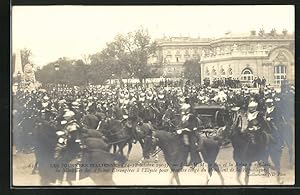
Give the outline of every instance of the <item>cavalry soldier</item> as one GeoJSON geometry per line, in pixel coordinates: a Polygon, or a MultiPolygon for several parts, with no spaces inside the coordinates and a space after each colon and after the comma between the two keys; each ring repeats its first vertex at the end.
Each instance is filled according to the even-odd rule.
{"type": "Polygon", "coordinates": [[[281,114],[278,111],[277,107],[275,107],[273,99],[269,98],[266,101],[266,106],[265,119],[266,121],[271,134],[273,135],[273,139],[274,139],[280,142],[280,146],[284,146],[283,145],[282,139],[280,133],[281,128],[283,128],[284,121],[281,114]]]}
{"type": "Polygon", "coordinates": [[[177,134],[183,134],[184,144],[188,146],[189,146],[190,158],[190,162],[187,164],[191,166],[195,166],[202,161],[201,160],[201,159],[198,152],[197,153],[198,146],[196,133],[197,127],[198,122],[196,116],[194,116],[191,112],[191,108],[190,104],[184,103],[181,108],[181,123],[180,125],[182,129],[178,130],[177,129],[177,134]]]}
{"type": "Polygon", "coordinates": [[[174,115],[174,110],[172,108],[171,104],[169,104],[166,111],[165,112],[165,113],[162,118],[162,127],[166,129],[167,131],[171,131],[174,130],[175,127],[173,123],[172,124],[172,120],[173,120],[175,116],[174,115]]]}
{"type": "Polygon", "coordinates": [[[78,121],[79,121],[81,120],[83,116],[83,112],[79,109],[79,104],[80,106],[79,102],[75,101],[73,103],[72,101],[71,108],[71,109],[75,114],[74,118],[78,121]]]}
{"type": "Polygon", "coordinates": [[[139,111],[138,106],[135,101],[133,101],[127,106],[129,106],[128,111],[128,118],[126,119],[128,129],[127,127],[127,131],[128,130],[130,135],[131,135],[133,139],[133,143],[137,143],[136,142],[138,138],[137,134],[136,129],[138,122],[140,122],[139,111]]]}
{"type": "Polygon", "coordinates": [[[56,133],[58,137],[56,146],[55,151],[55,158],[58,162],[67,163],[71,160],[72,160],[72,151],[76,152],[72,149],[77,149],[81,147],[81,142],[79,134],[80,126],[74,117],[75,117],[75,113],[72,111],[66,111],[64,115],[63,116],[64,120],[60,122],[63,126],[63,129],[59,129],[56,133]]]}
{"type": "Polygon", "coordinates": [[[89,106],[87,109],[87,114],[83,116],[82,121],[83,126],[89,129],[96,129],[98,126],[99,120],[97,116],[95,115],[96,111],[94,107],[93,106],[89,106]]]}
{"type": "Polygon", "coordinates": [[[247,119],[248,124],[246,129],[245,132],[249,137],[251,145],[252,144],[256,144],[256,139],[257,133],[261,132],[266,129],[266,125],[264,119],[263,113],[257,110],[258,103],[254,101],[251,101],[248,106],[247,119]]]}
{"type": "Polygon", "coordinates": [[[114,102],[112,106],[112,114],[114,119],[118,120],[122,120],[123,118],[123,112],[119,105],[118,104],[114,102]]]}

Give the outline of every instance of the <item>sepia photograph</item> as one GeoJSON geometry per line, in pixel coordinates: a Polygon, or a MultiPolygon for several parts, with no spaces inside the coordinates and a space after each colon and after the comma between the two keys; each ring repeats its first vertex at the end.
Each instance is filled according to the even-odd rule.
{"type": "Polygon", "coordinates": [[[252,186],[295,185],[295,7],[291,5],[247,5],[207,6],[201,5],[185,6],[69,6],[50,5],[46,6],[12,6],[11,13],[11,168],[11,187],[43,187],[86,186],[90,187],[153,186],[252,186]]]}

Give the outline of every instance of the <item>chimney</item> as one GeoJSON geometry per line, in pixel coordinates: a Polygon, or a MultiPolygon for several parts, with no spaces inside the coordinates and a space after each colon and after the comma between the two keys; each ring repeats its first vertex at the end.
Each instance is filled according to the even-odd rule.
{"type": "Polygon", "coordinates": [[[286,36],[288,31],[285,29],[283,29],[282,33],[285,37],[286,36]]]}
{"type": "Polygon", "coordinates": [[[264,36],[265,32],[263,28],[262,27],[259,31],[259,36],[264,36]]]}
{"type": "Polygon", "coordinates": [[[255,36],[256,35],[256,31],[255,30],[251,30],[251,32],[250,30],[251,36],[255,36]]]}

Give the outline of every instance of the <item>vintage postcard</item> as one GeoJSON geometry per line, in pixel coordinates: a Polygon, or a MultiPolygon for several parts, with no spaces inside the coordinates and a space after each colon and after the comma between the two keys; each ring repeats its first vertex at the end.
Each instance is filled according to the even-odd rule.
{"type": "Polygon", "coordinates": [[[277,185],[295,185],[294,123],[295,75],[295,14],[293,5],[245,6],[198,6],[12,6],[12,56],[11,60],[12,110],[11,143],[12,187],[33,186],[162,186],[174,185],[178,186],[277,185]]]}

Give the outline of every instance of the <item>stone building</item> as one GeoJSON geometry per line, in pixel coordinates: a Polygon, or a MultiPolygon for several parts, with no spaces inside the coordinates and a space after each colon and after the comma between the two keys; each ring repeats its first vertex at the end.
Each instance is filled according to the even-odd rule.
{"type": "Polygon", "coordinates": [[[290,82],[294,83],[294,72],[295,40],[293,34],[289,34],[284,30],[278,34],[274,28],[269,33],[265,33],[261,28],[259,32],[253,31],[247,34],[238,34],[228,33],[223,37],[216,39],[210,39],[182,37],[174,37],[157,40],[158,46],[157,52],[149,60],[150,64],[159,67],[162,73],[166,77],[181,77],[183,70],[184,61],[193,59],[199,61],[201,65],[201,81],[206,78],[213,80],[216,78],[238,78],[244,83],[251,83],[255,77],[266,78],[267,84],[276,85],[280,85],[285,78],[290,82]]]}

